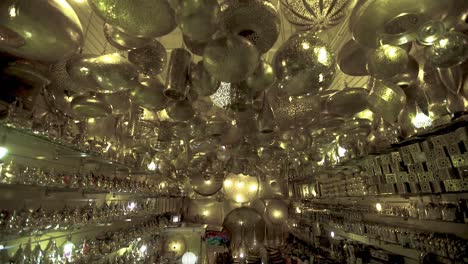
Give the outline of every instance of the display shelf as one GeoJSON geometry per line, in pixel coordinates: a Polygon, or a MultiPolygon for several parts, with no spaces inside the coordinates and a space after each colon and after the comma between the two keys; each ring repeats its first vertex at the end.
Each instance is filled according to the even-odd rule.
{"type": "Polygon", "coordinates": [[[125,165],[118,162],[109,160],[103,157],[98,153],[82,148],[80,146],[68,143],[63,140],[50,138],[43,134],[33,132],[33,131],[16,127],[8,123],[0,123],[0,138],[2,138],[2,142],[0,144],[8,149],[8,155],[45,161],[59,163],[65,165],[78,161],[93,162],[105,166],[111,166],[117,169],[122,169],[129,170],[128,166],[125,165]]]}
{"type": "Polygon", "coordinates": [[[373,213],[367,213],[363,215],[363,220],[365,221],[409,228],[411,229],[431,232],[453,234],[459,237],[464,239],[468,239],[468,224],[442,221],[433,220],[429,220],[410,218],[404,218],[396,216],[390,216],[381,214],[373,213]]]}
{"type": "Polygon", "coordinates": [[[344,238],[359,242],[368,245],[377,247],[387,251],[391,253],[403,256],[410,259],[418,261],[423,252],[416,250],[402,247],[402,246],[381,241],[377,239],[372,238],[344,231],[340,229],[334,228],[327,225],[324,225],[325,230],[328,232],[334,232],[335,236],[340,236],[344,238]]]}
{"type": "Polygon", "coordinates": [[[468,199],[468,192],[458,192],[456,193],[438,193],[416,194],[405,194],[401,195],[397,194],[383,195],[354,196],[332,197],[324,197],[309,199],[302,199],[303,202],[308,203],[334,204],[347,205],[375,205],[375,203],[408,203],[413,201],[430,202],[456,202],[461,199],[468,199]]]}
{"type": "Polygon", "coordinates": [[[130,228],[139,222],[153,218],[155,214],[145,214],[147,215],[132,216],[130,217],[109,222],[91,223],[70,228],[66,230],[53,230],[35,234],[17,234],[16,236],[12,236],[1,238],[0,236],[0,244],[4,250],[13,251],[20,245],[25,245],[29,242],[34,243],[40,242],[43,249],[50,240],[56,240],[58,246],[66,241],[67,237],[71,236],[75,243],[78,243],[83,237],[90,238],[104,232],[126,228],[130,228]]]}

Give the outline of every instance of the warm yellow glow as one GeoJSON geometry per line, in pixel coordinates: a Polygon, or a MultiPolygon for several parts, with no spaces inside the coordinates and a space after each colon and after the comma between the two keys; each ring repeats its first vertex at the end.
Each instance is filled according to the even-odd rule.
{"type": "Polygon", "coordinates": [[[120,55],[118,53],[114,53],[112,54],[104,55],[97,59],[101,59],[102,61],[103,62],[108,63],[112,63],[118,61],[120,55]]]}
{"type": "Polygon", "coordinates": [[[397,56],[398,52],[397,48],[393,46],[387,45],[385,45],[383,46],[385,55],[389,58],[395,58],[397,56]]]}
{"type": "Polygon", "coordinates": [[[14,5],[13,5],[9,7],[9,15],[11,18],[16,17],[17,14],[16,9],[14,5]]]}
{"type": "Polygon", "coordinates": [[[162,109],[164,110],[158,111],[156,115],[157,115],[158,120],[163,121],[169,120],[171,119],[168,114],[166,110],[167,109],[162,109]]]}
{"type": "Polygon", "coordinates": [[[439,46],[442,48],[446,47],[447,46],[449,41],[448,40],[447,38],[442,38],[444,39],[440,39],[438,42],[439,46]]]}
{"type": "Polygon", "coordinates": [[[204,210],[202,213],[203,216],[209,216],[210,212],[208,210],[204,210]]]}
{"type": "Polygon", "coordinates": [[[175,252],[180,251],[181,247],[181,244],[178,242],[172,242],[169,246],[171,250],[175,251],[177,251],[175,252]]]}
{"type": "Polygon", "coordinates": [[[274,218],[278,218],[277,219],[282,217],[283,216],[282,212],[278,210],[274,210],[272,213],[272,215],[274,218]]]}
{"type": "Polygon", "coordinates": [[[296,207],[296,213],[300,214],[302,212],[300,208],[301,207],[296,207]]]}
{"type": "Polygon", "coordinates": [[[344,157],[346,154],[347,150],[343,148],[341,147],[342,146],[338,147],[338,153],[339,157],[344,157]]]}
{"type": "Polygon", "coordinates": [[[244,196],[240,194],[236,195],[235,201],[238,202],[243,202],[244,200],[244,196]]]}
{"type": "Polygon", "coordinates": [[[81,4],[85,2],[85,0],[74,0],[75,2],[81,4]]]}
{"type": "Polygon", "coordinates": [[[319,82],[323,82],[324,80],[324,76],[321,72],[319,75],[319,82]]]}
{"type": "Polygon", "coordinates": [[[382,205],[380,203],[376,203],[376,205],[375,206],[377,211],[380,212],[382,211],[382,205]]]}
{"type": "Polygon", "coordinates": [[[421,112],[418,112],[412,119],[411,121],[415,128],[419,129],[420,128],[424,128],[432,126],[432,119],[428,116],[421,112]]]}
{"type": "Polygon", "coordinates": [[[302,43],[302,47],[304,50],[308,50],[310,47],[309,43],[305,42],[302,43]]]}
{"type": "Polygon", "coordinates": [[[356,114],[355,117],[361,119],[373,120],[373,116],[374,114],[371,110],[367,109],[364,110],[356,114]]]}
{"type": "Polygon", "coordinates": [[[204,183],[207,185],[211,185],[212,183],[212,181],[210,180],[206,180],[204,183]]]}
{"type": "Polygon", "coordinates": [[[240,189],[242,189],[244,187],[244,183],[240,181],[236,183],[236,187],[240,189]]]}
{"type": "Polygon", "coordinates": [[[160,187],[163,188],[167,187],[166,186],[166,184],[167,183],[164,182],[160,183],[160,187]]]}
{"type": "Polygon", "coordinates": [[[257,184],[251,184],[249,188],[250,193],[251,192],[254,192],[258,190],[258,188],[257,184]]]}
{"type": "Polygon", "coordinates": [[[233,184],[231,180],[226,180],[224,183],[225,187],[231,187],[233,184]]]}
{"type": "Polygon", "coordinates": [[[155,165],[154,161],[150,161],[152,162],[147,166],[148,170],[153,171],[157,170],[156,169],[156,163],[155,165]]]}
{"type": "Polygon", "coordinates": [[[8,151],[8,149],[4,147],[0,147],[0,159],[2,159],[7,155],[8,151]]]}
{"type": "Polygon", "coordinates": [[[314,197],[318,196],[317,195],[316,190],[315,192],[315,187],[313,187],[311,192],[314,197]]]}
{"type": "Polygon", "coordinates": [[[317,61],[322,64],[326,66],[330,66],[332,64],[331,55],[326,48],[326,47],[321,46],[323,47],[318,47],[314,48],[314,52],[317,57],[317,61]]]}

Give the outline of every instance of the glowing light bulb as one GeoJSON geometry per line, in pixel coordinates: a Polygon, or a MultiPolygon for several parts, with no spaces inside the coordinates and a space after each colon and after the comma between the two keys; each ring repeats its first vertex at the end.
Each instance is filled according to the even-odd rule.
{"type": "Polygon", "coordinates": [[[4,147],[0,147],[0,159],[2,159],[7,155],[8,151],[8,149],[4,147]]]}
{"type": "Polygon", "coordinates": [[[300,208],[301,207],[296,207],[296,213],[300,213],[299,214],[302,212],[300,208]]]}
{"type": "Polygon", "coordinates": [[[249,191],[253,192],[257,191],[258,187],[256,184],[251,184],[249,188],[249,191]]]}
{"type": "Polygon", "coordinates": [[[231,187],[233,183],[232,182],[231,180],[226,180],[224,183],[225,186],[227,187],[231,187]]]}
{"type": "Polygon", "coordinates": [[[338,147],[338,153],[339,157],[344,157],[346,154],[347,150],[341,147],[338,147]]]}
{"type": "Polygon", "coordinates": [[[333,239],[335,237],[335,233],[332,231],[330,234],[330,235],[333,239]]]}
{"type": "Polygon", "coordinates": [[[411,121],[415,128],[419,129],[420,128],[424,128],[432,126],[432,119],[428,116],[421,112],[418,112],[412,119],[411,121]]]}
{"type": "Polygon", "coordinates": [[[153,160],[151,163],[147,165],[148,170],[153,171],[157,170],[156,169],[156,165],[153,160]]]}
{"type": "Polygon", "coordinates": [[[376,203],[376,205],[375,206],[377,211],[380,212],[382,211],[382,205],[380,203],[376,203]]]}

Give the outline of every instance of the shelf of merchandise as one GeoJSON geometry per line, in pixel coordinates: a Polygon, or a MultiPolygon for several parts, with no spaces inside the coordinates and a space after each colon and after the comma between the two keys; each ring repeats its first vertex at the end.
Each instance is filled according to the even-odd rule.
{"type": "Polygon", "coordinates": [[[74,227],[64,230],[59,230],[43,231],[37,234],[19,234],[3,238],[0,236],[0,246],[1,250],[7,250],[11,256],[18,246],[28,244],[29,242],[33,245],[39,242],[44,250],[50,240],[55,240],[58,247],[60,247],[65,241],[66,243],[68,237],[71,237],[72,242],[76,245],[84,238],[90,239],[95,237],[96,235],[115,230],[129,228],[136,225],[142,221],[152,219],[155,214],[146,214],[144,215],[132,216],[113,221],[87,224],[74,227]]]}
{"type": "Polygon", "coordinates": [[[381,241],[377,239],[372,238],[344,231],[340,229],[334,228],[327,225],[324,225],[326,232],[334,232],[335,236],[340,236],[344,238],[359,242],[368,245],[380,248],[391,253],[403,256],[410,259],[418,261],[422,253],[421,251],[402,247],[402,246],[381,241]]]}
{"type": "Polygon", "coordinates": [[[44,134],[26,129],[19,128],[7,123],[0,123],[0,146],[4,147],[8,149],[7,155],[19,158],[34,159],[38,161],[45,161],[52,164],[67,166],[68,165],[76,165],[77,161],[82,162],[95,163],[102,166],[106,166],[121,170],[128,170],[129,168],[125,165],[118,162],[109,160],[96,152],[90,151],[77,145],[72,144],[60,139],[51,138],[44,134]]]}

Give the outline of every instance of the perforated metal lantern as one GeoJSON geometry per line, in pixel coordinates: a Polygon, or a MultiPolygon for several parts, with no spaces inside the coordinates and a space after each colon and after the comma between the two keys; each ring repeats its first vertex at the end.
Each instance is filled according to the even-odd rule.
{"type": "Polygon", "coordinates": [[[279,49],[276,53],[274,58],[273,65],[275,73],[279,81],[279,87],[290,95],[317,94],[320,90],[328,88],[331,84],[335,75],[335,60],[333,55],[325,43],[312,33],[297,33],[289,38],[279,49]]]}
{"type": "Polygon", "coordinates": [[[131,36],[142,37],[159,37],[167,34],[174,30],[176,26],[175,15],[174,11],[166,0],[145,0],[136,2],[124,0],[88,0],[91,7],[103,20],[112,25],[117,27],[131,36]]]}
{"type": "Polygon", "coordinates": [[[302,30],[309,30],[314,31],[328,29],[340,24],[348,12],[350,6],[353,1],[349,0],[303,0],[299,1],[293,0],[281,0],[281,9],[289,22],[302,30]]]}
{"type": "Polygon", "coordinates": [[[275,7],[269,0],[253,0],[249,1],[241,0],[226,0],[221,6],[221,12],[220,21],[221,27],[232,34],[241,36],[253,43],[262,54],[268,51],[275,44],[280,32],[280,19],[275,7]]]}

